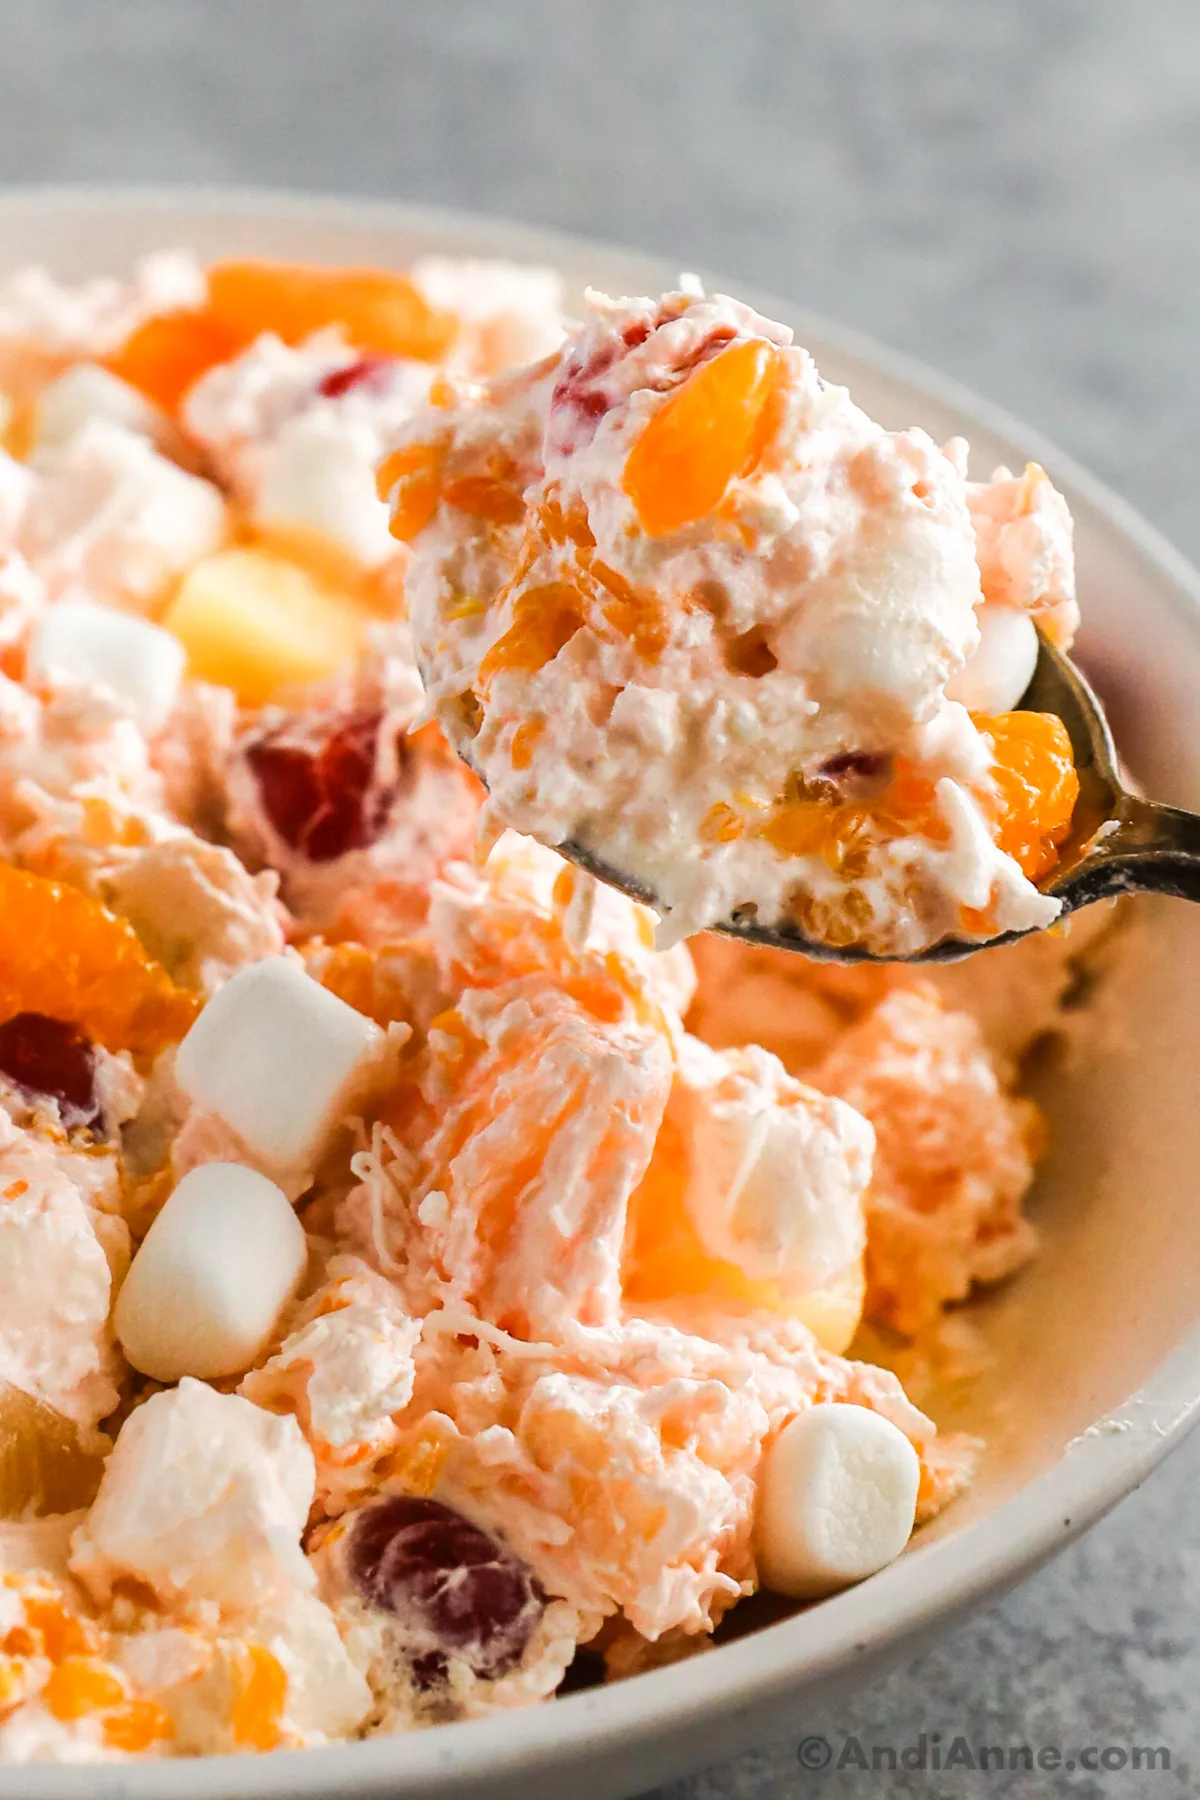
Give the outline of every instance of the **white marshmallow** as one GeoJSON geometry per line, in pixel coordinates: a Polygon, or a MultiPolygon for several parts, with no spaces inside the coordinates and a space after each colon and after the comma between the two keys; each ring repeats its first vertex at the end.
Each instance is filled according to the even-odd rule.
{"type": "Polygon", "coordinates": [[[920,1473],[919,1459],[910,1441],[896,1425],[867,1407],[842,1403],[820,1403],[792,1419],[766,1453],[760,1473],[755,1524],[755,1550],[761,1581],[774,1591],[801,1599],[816,1599],[872,1575],[895,1559],[906,1546],[914,1524],[920,1473]]]}
{"type": "Polygon", "coordinates": [[[97,364],[84,362],[72,365],[44,389],[38,399],[35,426],[35,448],[40,452],[56,450],[68,442],[91,419],[101,419],[157,441],[169,427],[164,415],[135,388],[97,364]]]}
{"type": "Polygon", "coordinates": [[[164,1382],[175,1382],[187,1374],[207,1380],[246,1372],[265,1350],[284,1307],[298,1287],[308,1263],[306,1234],[284,1193],[266,1177],[239,1163],[208,1163],[185,1175],[160,1211],[136,1255],[117,1299],[114,1327],[130,1364],[142,1373],[164,1382]]]}
{"type": "Polygon", "coordinates": [[[114,1580],[130,1575],[149,1584],[165,1604],[211,1600],[221,1607],[245,1612],[295,1588],[311,1588],[313,1579],[300,1543],[315,1489],[314,1459],[295,1419],[273,1415],[240,1398],[186,1377],[178,1386],[151,1396],[126,1419],[106,1464],[97,1498],[73,1537],[70,1566],[96,1599],[108,1600],[114,1580]]]}
{"type": "Polygon", "coordinates": [[[156,451],[142,436],[106,419],[92,417],[62,448],[40,474],[21,520],[19,547],[55,592],[79,583],[94,595],[148,608],[161,599],[168,585],[196,560],[218,550],[226,537],[225,499],[213,484],[189,473],[156,451]]]}
{"type": "Polygon", "coordinates": [[[262,454],[262,478],[255,504],[255,516],[264,523],[296,526],[325,535],[365,567],[377,566],[397,549],[389,531],[387,506],[375,495],[374,468],[379,456],[373,433],[328,407],[304,413],[287,422],[262,454]]]}
{"type": "Polygon", "coordinates": [[[963,667],[946,683],[946,696],[973,711],[989,713],[1005,712],[1015,708],[1029,685],[1038,656],[1037,631],[1028,613],[1015,607],[985,603],[976,610],[981,640],[963,667]]]}
{"type": "Polygon", "coordinates": [[[28,669],[35,678],[58,675],[109,689],[128,708],[138,726],[150,736],[162,729],[176,702],[186,663],[185,648],[172,634],[143,619],[84,599],[66,599],[45,609],[37,621],[29,644],[28,669]]]}
{"type": "Polygon", "coordinates": [[[297,963],[285,957],[269,957],[239,972],[210,999],[179,1047],[176,1066],[177,1080],[191,1099],[228,1125],[255,1159],[280,1172],[311,1167],[332,1131],[355,1108],[380,1063],[386,1040],[377,1026],[313,980],[297,963]]]}

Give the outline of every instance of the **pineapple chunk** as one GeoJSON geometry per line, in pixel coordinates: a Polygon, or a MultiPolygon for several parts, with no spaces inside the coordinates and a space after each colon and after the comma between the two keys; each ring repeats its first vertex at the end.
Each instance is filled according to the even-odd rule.
{"type": "Polygon", "coordinates": [[[283,690],[327,677],[352,660],[360,648],[365,618],[350,595],[320,580],[312,571],[272,553],[253,548],[234,548],[200,560],[186,573],[162,624],[184,642],[191,676],[231,687],[244,705],[261,705],[283,690]]]}
{"type": "Polygon", "coordinates": [[[96,1448],[85,1448],[77,1427],[57,1411],[0,1377],[0,1520],[25,1519],[89,1506],[95,1497],[103,1470],[102,1439],[97,1438],[96,1448]]]}
{"type": "Polygon", "coordinates": [[[835,1277],[826,1286],[789,1302],[786,1308],[789,1314],[807,1325],[824,1348],[838,1355],[845,1354],[856,1333],[862,1316],[866,1282],[864,1264],[861,1260],[835,1277]]]}

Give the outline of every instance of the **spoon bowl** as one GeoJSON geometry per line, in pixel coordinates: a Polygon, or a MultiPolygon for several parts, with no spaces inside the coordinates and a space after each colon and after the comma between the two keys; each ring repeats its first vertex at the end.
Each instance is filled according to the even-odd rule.
{"type": "MultiPolygon", "coordinates": [[[[1080,788],[1068,835],[1060,847],[1059,859],[1040,890],[1062,902],[1061,919],[1091,903],[1124,894],[1150,891],[1200,902],[1200,816],[1140,797],[1124,786],[1109,725],[1100,701],[1072,659],[1039,633],[1039,653],[1034,673],[1017,709],[1055,714],[1062,720],[1071,743],[1080,788]]],[[[808,937],[782,920],[764,927],[747,906],[711,928],[720,934],[750,943],[796,952],[814,960],[846,963],[902,960],[915,963],[952,962],[1031,933],[1011,932],[978,942],[948,936],[909,958],[890,958],[856,946],[834,946],[808,937]]],[[[556,845],[558,852],[586,872],[653,908],[658,905],[654,891],[574,839],[556,845]]],[[[459,739],[455,748],[470,763],[469,743],[459,739]]]]}

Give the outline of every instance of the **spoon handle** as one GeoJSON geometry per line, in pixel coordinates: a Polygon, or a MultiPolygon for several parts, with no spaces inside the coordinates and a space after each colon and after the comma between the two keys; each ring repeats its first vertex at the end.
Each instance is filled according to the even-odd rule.
{"type": "Polygon", "coordinates": [[[1083,862],[1063,882],[1072,906],[1122,893],[1153,892],[1200,902],[1200,815],[1124,793],[1111,828],[1095,840],[1083,862]]]}

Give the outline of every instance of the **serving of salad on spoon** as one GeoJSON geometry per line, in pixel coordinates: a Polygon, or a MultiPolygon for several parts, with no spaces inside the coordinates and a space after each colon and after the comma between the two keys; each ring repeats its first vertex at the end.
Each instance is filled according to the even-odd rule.
{"type": "Polygon", "coordinates": [[[1047,926],[1084,903],[1122,891],[1153,888],[1200,899],[1200,825],[1190,815],[1143,801],[1122,786],[1103,712],[1067,655],[1078,624],[1068,507],[1039,465],[970,481],[964,440],[940,446],[920,428],[886,431],[821,374],[790,332],[735,300],[690,286],[656,300],[592,297],[589,318],[551,357],[488,381],[440,380],[379,471],[395,535],[412,547],[405,593],[432,713],[489,790],[491,817],[535,837],[659,911],[661,946],[706,928],[828,959],[949,959],[1047,926]]]}

